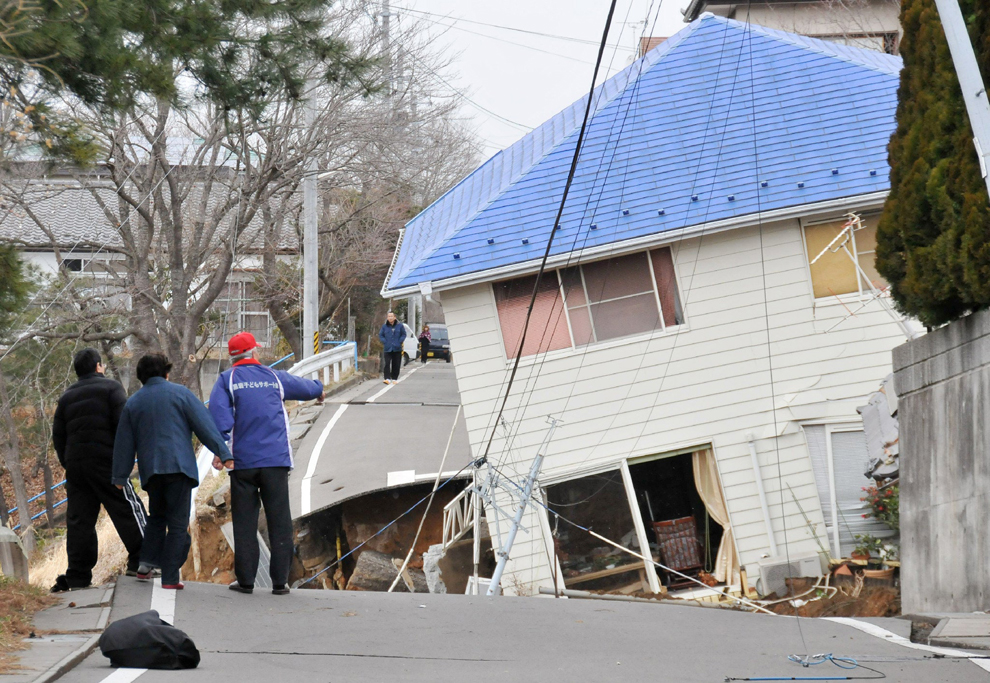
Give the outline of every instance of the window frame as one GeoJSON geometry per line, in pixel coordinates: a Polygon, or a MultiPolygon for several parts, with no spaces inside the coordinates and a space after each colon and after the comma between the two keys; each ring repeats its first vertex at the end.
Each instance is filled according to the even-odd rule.
{"type": "MultiPolygon", "coordinates": [[[[656,337],[689,329],[689,322],[686,303],[681,299],[683,290],[679,271],[674,256],[673,244],[668,243],[638,249],[629,252],[615,253],[581,262],[546,269],[555,274],[571,346],[549,351],[534,353],[520,358],[520,363],[534,362],[538,356],[547,357],[566,356],[588,348],[605,349],[629,343],[634,343],[656,337]],[[659,326],[651,331],[602,340],[598,340],[594,325],[594,316],[582,266],[588,264],[636,254],[644,254],[648,265],[654,299],[657,306],[659,326]],[[577,268],[579,273],[586,303],[575,307],[587,310],[594,340],[579,347],[576,343],[562,273],[566,268],[577,268]],[[677,292],[675,317],[678,307],[682,320],[680,324],[666,326],[655,269],[650,252],[662,249],[670,249],[674,282],[677,292]]],[[[510,364],[515,361],[505,346],[505,338],[498,312],[498,303],[495,293],[495,285],[501,282],[528,277],[535,273],[521,273],[511,277],[488,282],[486,287],[494,315],[496,327],[506,362],[510,364]]],[[[645,295],[646,291],[594,303],[604,303],[645,295]]]]}
{"type": "MultiPolygon", "coordinates": [[[[843,221],[846,217],[846,213],[840,216],[810,219],[803,217],[799,219],[800,230],[802,241],[802,251],[809,288],[809,295],[814,306],[834,304],[838,305],[848,301],[861,301],[873,296],[872,290],[864,286],[863,276],[856,267],[855,274],[857,285],[857,291],[840,294],[832,294],[821,297],[815,297],[815,283],[811,270],[811,258],[808,251],[807,228],[843,221]]],[[[870,210],[858,212],[864,222],[869,218],[879,218],[881,210],[870,210]]],[[[852,234],[852,250],[858,266],[859,252],[854,230],[852,234]]],[[[890,296],[889,290],[881,292],[881,296],[890,296]]]]}

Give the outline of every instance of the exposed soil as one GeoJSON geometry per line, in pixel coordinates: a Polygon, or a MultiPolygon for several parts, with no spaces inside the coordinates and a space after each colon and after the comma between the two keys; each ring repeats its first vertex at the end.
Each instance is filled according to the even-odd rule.
{"type": "MultiPolygon", "coordinates": [[[[788,581],[795,599],[783,602],[767,607],[778,614],[812,617],[892,617],[901,615],[900,592],[899,587],[886,585],[866,585],[860,580],[851,580],[832,585],[831,589],[815,588],[816,579],[800,578],[788,581]]],[[[784,595],[767,599],[782,599],[788,597],[784,595]]]]}
{"type": "Polygon", "coordinates": [[[8,674],[16,672],[19,667],[16,656],[12,653],[25,648],[23,639],[31,634],[33,614],[58,602],[57,598],[38,588],[9,577],[0,577],[0,674],[8,674]]]}

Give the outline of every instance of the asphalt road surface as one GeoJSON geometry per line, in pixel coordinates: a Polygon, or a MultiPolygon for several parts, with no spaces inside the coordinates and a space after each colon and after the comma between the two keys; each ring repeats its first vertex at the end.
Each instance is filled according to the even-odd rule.
{"type": "Polygon", "coordinates": [[[850,657],[899,683],[973,682],[990,680],[987,660],[935,658],[935,653],[950,651],[904,645],[911,623],[900,619],[870,619],[850,623],[746,613],[679,605],[556,599],[306,590],[282,597],[263,592],[244,596],[212,584],[187,584],[184,591],[168,591],[122,577],[114,594],[111,622],[148,609],[153,605],[193,639],[203,656],[199,669],[188,671],[113,670],[98,650],[59,680],[68,683],[148,683],[180,681],[234,681],[238,683],[297,681],[341,683],[359,681],[446,682],[481,681],[609,681],[720,682],[729,677],[825,677],[880,678],[864,668],[841,670],[827,662],[807,669],[787,659],[788,654],[808,652],[850,657]]]}
{"type": "Polygon", "coordinates": [[[367,381],[327,401],[325,407],[296,450],[295,467],[290,476],[290,494],[292,514],[294,519],[360,495],[387,488],[434,481],[449,439],[450,447],[442,472],[451,474],[461,469],[471,458],[464,418],[458,415],[459,397],[452,363],[430,361],[427,365],[411,363],[403,368],[397,385],[385,385],[380,379],[367,381]]]}

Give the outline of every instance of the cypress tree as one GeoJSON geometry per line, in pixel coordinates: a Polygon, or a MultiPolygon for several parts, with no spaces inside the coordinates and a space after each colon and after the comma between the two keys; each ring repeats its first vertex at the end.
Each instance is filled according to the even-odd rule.
{"type": "MultiPolygon", "coordinates": [[[[888,147],[892,189],[884,207],[877,234],[877,270],[891,283],[892,295],[901,310],[930,326],[942,324],[990,305],[990,206],[960,88],[934,0],[902,0],[901,19],[904,35],[900,50],[905,64],[900,79],[897,127],[888,147]]],[[[990,8],[984,0],[959,0],[983,77],[990,77],[990,8]]]]}

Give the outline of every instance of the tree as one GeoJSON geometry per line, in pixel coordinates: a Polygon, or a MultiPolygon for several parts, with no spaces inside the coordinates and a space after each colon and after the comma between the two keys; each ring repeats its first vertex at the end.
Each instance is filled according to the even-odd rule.
{"type": "Polygon", "coordinates": [[[226,111],[249,111],[257,118],[272,98],[301,99],[307,76],[327,84],[345,81],[364,71],[368,65],[351,55],[347,41],[327,27],[335,0],[226,0],[217,3],[194,0],[0,0],[0,83],[8,116],[1,117],[5,141],[43,142],[42,151],[86,162],[96,160],[97,146],[75,119],[55,102],[70,97],[105,115],[129,111],[150,98],[181,107],[191,99],[203,99],[226,111]]]}
{"type": "MultiPolygon", "coordinates": [[[[900,14],[904,33],[901,52],[904,60],[897,113],[897,127],[889,146],[891,189],[877,231],[877,269],[891,285],[892,295],[900,310],[933,327],[990,305],[990,205],[973,143],[973,136],[944,34],[933,0],[905,0],[900,14]]],[[[960,0],[983,76],[990,76],[990,7],[975,0],[960,0]]]]}
{"type": "MultiPolygon", "coordinates": [[[[26,547],[30,550],[33,546],[29,532],[31,526],[27,492],[20,465],[20,444],[16,425],[12,415],[13,405],[9,396],[3,368],[0,368],[0,414],[6,435],[4,441],[4,461],[11,476],[22,530],[27,536],[26,547]]],[[[22,265],[15,249],[9,245],[0,245],[0,337],[5,337],[12,320],[23,306],[29,293],[29,282],[24,274],[22,265]]],[[[2,517],[5,523],[7,516],[7,504],[0,493],[0,504],[3,508],[2,517]]]]}

